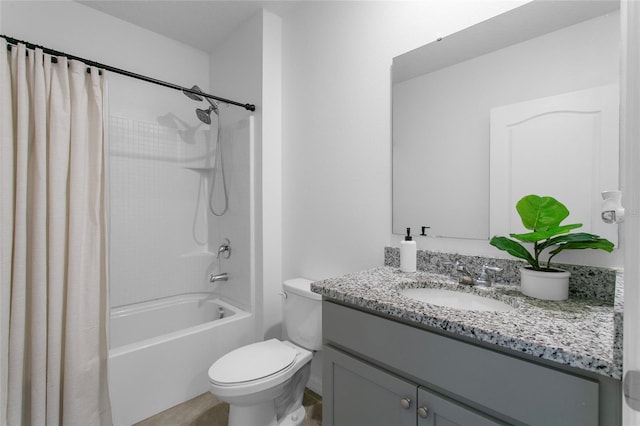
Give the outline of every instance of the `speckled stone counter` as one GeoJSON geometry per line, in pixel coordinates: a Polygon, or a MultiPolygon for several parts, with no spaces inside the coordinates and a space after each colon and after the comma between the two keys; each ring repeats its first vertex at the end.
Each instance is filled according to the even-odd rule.
{"type": "Polygon", "coordinates": [[[328,298],[336,300],[392,317],[419,324],[555,362],[618,379],[622,377],[622,330],[621,291],[616,292],[616,302],[612,304],[595,299],[572,299],[561,302],[543,301],[523,296],[518,286],[501,284],[487,289],[459,285],[447,276],[428,272],[404,273],[393,267],[386,266],[312,283],[311,290],[328,298]],[[516,309],[506,312],[489,312],[462,310],[428,304],[404,297],[399,293],[400,289],[421,287],[444,288],[473,293],[497,299],[509,304],[516,309]]]}
{"type": "MultiPolygon", "coordinates": [[[[523,261],[513,258],[503,259],[421,250],[417,250],[417,269],[422,271],[448,275],[452,273],[456,262],[464,263],[468,270],[477,278],[484,264],[500,267],[502,271],[493,276],[495,282],[514,284],[519,284],[520,276],[519,268],[528,265],[523,261]]],[[[619,286],[617,279],[619,272],[614,269],[590,266],[562,264],[555,264],[555,266],[571,272],[571,276],[569,284],[569,294],[571,299],[579,298],[596,299],[613,304],[616,291],[619,286]]],[[[400,264],[400,249],[393,247],[385,247],[385,260],[384,265],[398,268],[400,264]]]]}

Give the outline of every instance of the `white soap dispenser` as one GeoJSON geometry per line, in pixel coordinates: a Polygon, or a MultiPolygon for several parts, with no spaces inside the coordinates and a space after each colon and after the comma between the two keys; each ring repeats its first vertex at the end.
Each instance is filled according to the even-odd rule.
{"type": "Polygon", "coordinates": [[[400,270],[403,272],[416,272],[417,253],[416,242],[412,238],[410,232],[410,228],[407,228],[407,234],[404,240],[400,244],[400,270]]]}

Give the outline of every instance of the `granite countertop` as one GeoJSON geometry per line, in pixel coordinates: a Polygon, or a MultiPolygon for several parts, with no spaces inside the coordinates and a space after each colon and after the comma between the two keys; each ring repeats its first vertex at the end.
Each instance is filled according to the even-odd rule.
{"type": "Polygon", "coordinates": [[[544,301],[523,296],[516,285],[495,285],[488,289],[458,285],[448,276],[427,272],[403,273],[397,268],[385,266],[312,283],[311,290],[328,298],[371,310],[378,313],[438,329],[537,357],[621,380],[622,372],[622,307],[616,303],[612,306],[596,300],[576,299],[560,302],[544,301]],[[461,310],[433,305],[410,299],[399,294],[400,289],[421,287],[444,288],[474,293],[506,302],[516,308],[507,312],[461,310]]]}

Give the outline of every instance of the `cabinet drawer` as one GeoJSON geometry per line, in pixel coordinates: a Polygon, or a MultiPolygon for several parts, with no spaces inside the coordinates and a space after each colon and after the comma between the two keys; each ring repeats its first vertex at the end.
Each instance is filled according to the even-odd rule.
{"type": "Polygon", "coordinates": [[[598,424],[598,382],[590,380],[447,337],[330,302],[324,301],[323,306],[323,334],[328,343],[338,345],[388,367],[399,371],[427,386],[441,389],[468,403],[485,407],[516,421],[532,425],[575,425],[586,426],[598,424]]]}

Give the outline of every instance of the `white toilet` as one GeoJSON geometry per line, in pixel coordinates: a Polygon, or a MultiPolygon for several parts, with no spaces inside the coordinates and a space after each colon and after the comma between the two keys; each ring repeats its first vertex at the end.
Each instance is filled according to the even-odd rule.
{"type": "Polygon", "coordinates": [[[310,280],[299,278],[284,281],[284,321],[290,341],[282,341],[273,339],[248,345],[232,351],[213,363],[208,372],[210,391],[220,399],[230,404],[229,426],[298,426],[303,422],[305,415],[302,399],[305,387],[309,379],[312,356],[312,351],[320,350],[322,345],[321,322],[321,295],[310,292],[310,280]]]}

